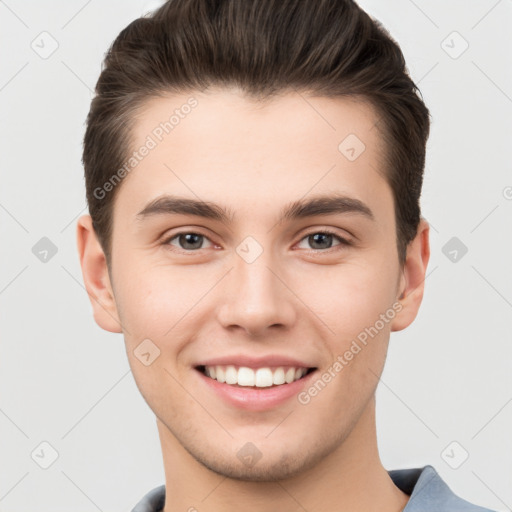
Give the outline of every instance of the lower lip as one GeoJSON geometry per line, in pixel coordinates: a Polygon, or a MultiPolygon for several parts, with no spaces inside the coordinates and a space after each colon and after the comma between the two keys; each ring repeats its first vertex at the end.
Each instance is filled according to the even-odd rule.
{"type": "Polygon", "coordinates": [[[195,369],[206,385],[231,405],[241,409],[253,411],[262,411],[276,407],[282,404],[300,392],[308,384],[317,371],[316,369],[302,378],[289,384],[284,384],[276,386],[259,388],[238,386],[221,383],[205,375],[199,370],[195,369]]]}

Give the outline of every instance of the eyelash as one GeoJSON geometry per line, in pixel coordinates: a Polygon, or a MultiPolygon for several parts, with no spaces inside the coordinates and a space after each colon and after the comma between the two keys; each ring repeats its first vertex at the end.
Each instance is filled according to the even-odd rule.
{"type": "MultiPolygon", "coordinates": [[[[331,235],[339,241],[339,245],[324,249],[310,249],[309,252],[316,253],[328,253],[335,249],[335,247],[347,247],[352,245],[352,243],[335,232],[328,229],[323,229],[316,231],[312,231],[304,235],[299,242],[315,234],[320,234],[331,235]]],[[[198,235],[212,242],[207,236],[199,232],[191,231],[181,231],[166,239],[161,243],[166,246],[171,246],[170,242],[182,235],[191,234],[198,235]]],[[[202,249],[188,250],[172,247],[176,252],[187,253],[195,253],[200,251],[202,249]]]]}

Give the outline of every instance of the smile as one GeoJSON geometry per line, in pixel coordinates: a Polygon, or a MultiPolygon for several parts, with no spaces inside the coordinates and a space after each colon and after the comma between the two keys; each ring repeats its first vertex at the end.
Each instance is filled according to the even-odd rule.
{"type": "Polygon", "coordinates": [[[315,368],[295,367],[263,367],[255,369],[246,366],[224,365],[207,366],[201,365],[196,368],[205,375],[218,382],[236,386],[247,387],[267,387],[278,386],[291,383],[300,379],[309,373],[315,370],[315,368]]]}

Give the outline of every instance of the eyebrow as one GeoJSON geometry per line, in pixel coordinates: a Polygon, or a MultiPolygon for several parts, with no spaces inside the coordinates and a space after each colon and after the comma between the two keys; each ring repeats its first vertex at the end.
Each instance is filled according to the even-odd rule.
{"type": "MultiPolygon", "coordinates": [[[[295,201],[286,205],[281,211],[277,221],[301,219],[316,216],[339,214],[360,214],[371,220],[376,220],[368,205],[357,199],[337,194],[330,194],[295,201]]],[[[136,216],[137,221],[141,221],[149,217],[164,215],[179,214],[196,216],[221,222],[227,224],[232,223],[235,218],[233,210],[211,202],[170,195],[166,195],[149,202],[136,216]]]]}

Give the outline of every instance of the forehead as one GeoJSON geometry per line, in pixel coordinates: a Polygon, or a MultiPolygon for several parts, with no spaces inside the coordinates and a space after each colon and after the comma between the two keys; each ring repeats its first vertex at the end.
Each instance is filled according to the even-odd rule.
{"type": "Polygon", "coordinates": [[[371,105],[361,99],[314,97],[296,92],[284,94],[267,101],[254,101],[235,89],[213,89],[205,92],[192,91],[188,93],[166,95],[148,100],[138,113],[132,134],[133,151],[137,151],[144,146],[151,147],[124,180],[122,194],[138,212],[147,201],[165,193],[198,198],[231,205],[235,209],[289,202],[307,194],[337,191],[361,200],[370,195],[378,196],[388,186],[383,177],[383,144],[377,123],[378,119],[371,105]]]}
{"type": "Polygon", "coordinates": [[[269,99],[260,100],[252,99],[236,88],[212,88],[205,92],[192,91],[188,93],[170,94],[148,99],[139,110],[133,132],[135,146],[141,144],[148,135],[159,145],[172,137],[176,142],[195,136],[206,145],[212,141],[230,146],[230,135],[240,142],[264,145],[269,152],[277,146],[296,143],[306,143],[305,149],[312,147],[319,149],[326,147],[338,149],[338,145],[346,135],[354,134],[366,145],[376,146],[381,144],[377,127],[378,117],[372,105],[361,97],[343,97],[329,98],[298,92],[282,93],[269,99]],[[249,138],[254,134],[258,134],[258,138],[249,138]]]}

